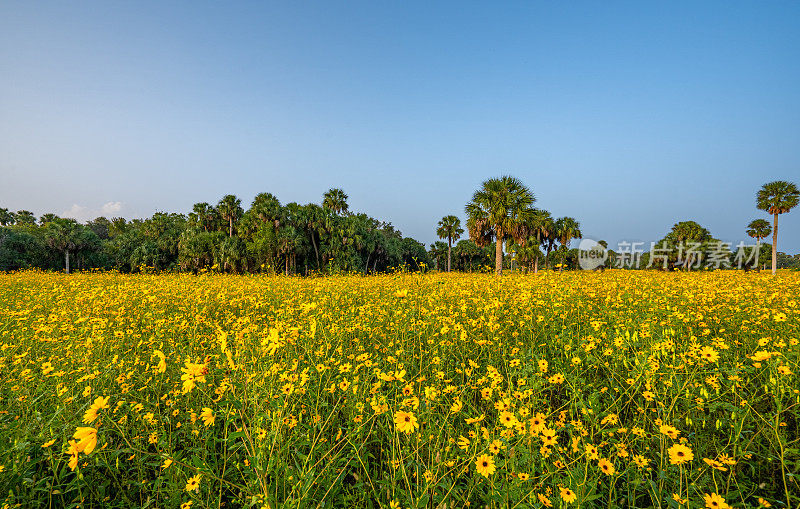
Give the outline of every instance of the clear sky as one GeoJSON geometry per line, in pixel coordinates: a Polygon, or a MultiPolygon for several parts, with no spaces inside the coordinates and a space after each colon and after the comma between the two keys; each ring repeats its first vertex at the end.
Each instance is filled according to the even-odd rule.
{"type": "MultiPolygon", "coordinates": [[[[738,243],[749,220],[767,216],[755,208],[755,193],[764,182],[780,179],[800,183],[800,2],[424,2],[51,2],[0,1],[0,207],[73,215],[83,220],[95,215],[145,217],[156,211],[188,212],[196,201],[216,202],[226,193],[238,194],[246,207],[257,192],[270,191],[283,202],[319,202],[325,189],[341,186],[349,195],[350,208],[391,222],[405,234],[431,244],[438,219],[453,212],[464,218],[463,207],[484,179],[506,173],[519,177],[533,189],[540,207],[579,219],[586,236],[615,243],[621,240],[658,241],[677,220],[696,220],[721,239],[738,243]]],[[[800,208],[780,217],[780,251],[800,253],[800,208]]]]}

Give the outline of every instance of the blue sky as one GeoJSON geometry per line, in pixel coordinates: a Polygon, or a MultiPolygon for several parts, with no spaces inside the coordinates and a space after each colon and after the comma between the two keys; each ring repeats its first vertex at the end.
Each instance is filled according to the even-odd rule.
{"type": "MultiPolygon", "coordinates": [[[[513,174],[531,186],[542,208],[579,219],[585,235],[615,243],[621,240],[658,241],[677,220],[696,220],[723,240],[739,242],[749,220],[767,216],[755,208],[755,193],[763,182],[779,179],[800,182],[800,3],[796,2],[292,2],[278,3],[144,2],[5,2],[0,7],[0,207],[75,215],[82,219],[98,213],[140,218],[161,210],[187,212],[196,201],[214,202],[231,192],[248,204],[256,193],[269,190],[284,202],[319,202],[325,189],[341,186],[349,195],[351,208],[391,222],[405,234],[430,244],[439,218],[453,212],[463,217],[463,206],[485,178],[513,174]]],[[[780,250],[800,253],[800,208],[780,217],[780,250]]]]}

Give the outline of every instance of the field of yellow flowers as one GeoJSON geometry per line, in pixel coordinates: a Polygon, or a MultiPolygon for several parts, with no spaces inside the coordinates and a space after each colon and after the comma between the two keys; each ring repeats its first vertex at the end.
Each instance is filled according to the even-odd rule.
{"type": "Polygon", "coordinates": [[[4,507],[463,507],[467,505],[498,507],[796,507],[800,502],[799,407],[800,274],[717,273],[611,272],[495,276],[482,274],[404,274],[318,278],[206,275],[55,274],[28,272],[0,275],[0,504],[4,507]]]}

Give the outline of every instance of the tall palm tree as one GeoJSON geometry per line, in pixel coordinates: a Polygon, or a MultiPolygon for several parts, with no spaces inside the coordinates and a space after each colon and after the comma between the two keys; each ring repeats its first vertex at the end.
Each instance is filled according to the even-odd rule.
{"type": "Polygon", "coordinates": [[[524,216],[524,221],[521,227],[523,234],[523,240],[521,243],[523,250],[519,253],[523,253],[523,257],[529,261],[533,258],[534,266],[534,273],[538,273],[538,265],[540,252],[539,247],[554,228],[551,215],[548,211],[531,207],[524,216]]]}
{"type": "Polygon", "coordinates": [[[582,234],[580,230],[580,225],[578,221],[571,217],[562,217],[555,221],[555,232],[559,243],[561,244],[560,249],[562,251],[561,262],[559,272],[562,272],[565,260],[565,257],[569,244],[573,238],[582,238],[582,234]]]}
{"type": "Polygon", "coordinates": [[[234,222],[242,216],[243,212],[241,205],[241,200],[234,195],[225,195],[220,201],[217,206],[219,213],[223,219],[229,222],[229,237],[233,237],[233,228],[234,222]]]}
{"type": "MultiPolygon", "coordinates": [[[[747,228],[746,233],[751,237],[757,239],[757,244],[756,255],[758,258],[758,254],[760,251],[760,241],[771,233],[771,228],[768,221],[763,219],[758,219],[751,221],[747,228]]],[[[761,268],[761,264],[756,259],[757,268],[757,272],[760,272],[761,268]]]]}
{"type": "Polygon", "coordinates": [[[348,210],[348,206],[347,202],[348,196],[342,189],[336,188],[331,188],[323,196],[323,200],[322,204],[324,208],[330,209],[337,214],[345,214],[348,210]]]}
{"type": "Polygon", "coordinates": [[[25,224],[30,225],[36,225],[36,218],[32,212],[27,210],[18,210],[15,214],[15,223],[19,225],[25,224]]]}
{"type": "Polygon", "coordinates": [[[503,176],[486,180],[473,196],[471,202],[467,204],[465,209],[468,217],[467,226],[470,238],[480,247],[487,245],[494,239],[496,244],[495,251],[495,271],[497,275],[502,275],[503,251],[503,243],[506,238],[521,240],[522,225],[530,208],[535,201],[534,195],[520,180],[510,176],[503,176]]]}
{"type": "Polygon", "coordinates": [[[464,231],[461,227],[460,219],[454,215],[449,215],[443,217],[438,223],[437,234],[439,238],[448,240],[447,272],[451,272],[451,259],[452,243],[460,238],[464,231]]]}
{"type": "Polygon", "coordinates": [[[194,204],[192,212],[197,223],[206,233],[213,227],[214,219],[216,215],[216,211],[213,206],[205,202],[202,202],[194,204]]]}
{"type": "Polygon", "coordinates": [[[272,223],[276,229],[279,226],[282,212],[280,202],[275,196],[270,193],[260,193],[254,198],[249,211],[258,218],[263,223],[272,223]]]}
{"type": "Polygon", "coordinates": [[[63,253],[65,258],[65,273],[70,274],[70,252],[75,251],[79,249],[82,241],[82,237],[81,233],[82,227],[77,221],[70,219],[63,219],[59,218],[46,224],[45,237],[48,245],[52,248],[63,253]]]}
{"type": "Polygon", "coordinates": [[[775,274],[777,269],[777,246],[778,224],[778,215],[789,212],[793,208],[800,202],[800,191],[794,183],[783,181],[775,181],[763,185],[757,194],[757,207],[761,210],[763,210],[774,216],[773,228],[772,232],[773,236],[772,249],[772,274],[775,274]]]}
{"type": "Polygon", "coordinates": [[[0,208],[0,226],[5,226],[13,224],[15,220],[14,213],[5,208],[0,208]]]}

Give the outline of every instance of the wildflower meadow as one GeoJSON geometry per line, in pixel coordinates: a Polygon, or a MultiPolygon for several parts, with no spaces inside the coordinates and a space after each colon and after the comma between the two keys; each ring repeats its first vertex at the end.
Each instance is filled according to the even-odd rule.
{"type": "Polygon", "coordinates": [[[0,275],[0,505],[4,507],[486,507],[797,507],[800,502],[800,381],[800,274],[726,271],[676,273],[610,270],[509,275],[404,273],[303,278],[286,276],[19,272],[0,275]]]}

